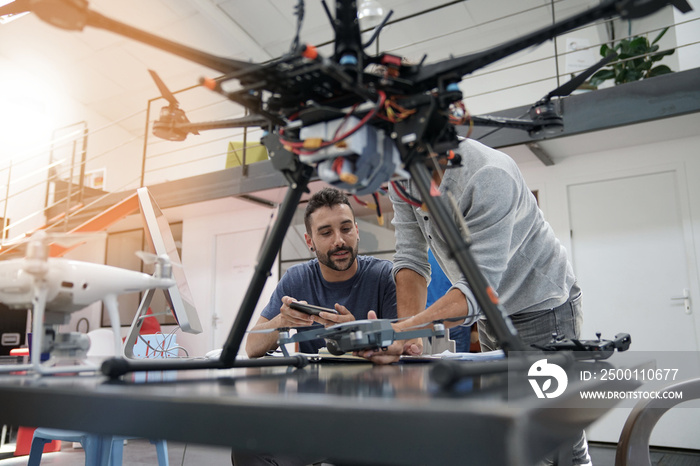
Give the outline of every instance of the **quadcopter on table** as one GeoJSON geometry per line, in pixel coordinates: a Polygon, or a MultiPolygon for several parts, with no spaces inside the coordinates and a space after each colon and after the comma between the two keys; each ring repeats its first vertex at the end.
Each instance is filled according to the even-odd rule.
{"type": "MultiPolygon", "coordinates": [[[[249,333],[267,333],[278,332],[277,342],[285,356],[290,356],[285,345],[289,343],[299,343],[321,338],[325,340],[328,351],[333,355],[338,356],[348,353],[370,349],[385,349],[395,341],[426,337],[444,338],[446,334],[444,322],[463,321],[469,316],[463,316],[438,320],[406,329],[402,331],[396,331],[392,325],[398,319],[362,319],[339,323],[326,327],[316,325],[309,327],[287,327],[253,330],[249,333]],[[295,334],[290,333],[291,329],[298,330],[295,334]]],[[[298,302],[292,302],[290,308],[318,316],[318,311],[336,312],[333,310],[298,302]]]]}
{"type": "MultiPolygon", "coordinates": [[[[463,113],[462,94],[458,85],[463,77],[485,66],[561,34],[603,18],[618,16],[624,19],[641,18],[671,4],[684,13],[692,9],[685,0],[605,0],[583,12],[513,40],[477,53],[429,64],[405,62],[402,57],[386,53],[369,55],[366,51],[389,19],[387,15],[366,44],[362,40],[355,0],[336,0],[335,18],[321,0],[335,34],[333,56],[322,57],[313,46],[301,44],[299,37],[303,16],[303,0],[297,3],[298,30],[289,52],[267,63],[257,64],[216,56],[157,36],[108,18],[90,9],[86,0],[18,0],[0,8],[0,16],[31,11],[48,23],[69,30],[81,30],[87,26],[108,30],[166,51],[223,73],[219,78],[202,80],[204,85],[246,108],[251,114],[241,119],[191,124],[175,100],[158,78],[159,88],[171,105],[163,109],[153,129],[157,136],[180,141],[190,134],[208,129],[259,126],[268,131],[262,139],[274,167],[282,172],[290,185],[276,221],[265,242],[255,271],[219,360],[211,363],[184,362],[177,368],[233,368],[243,338],[296,207],[315,170],[323,181],[355,194],[372,193],[396,174],[412,179],[461,270],[505,351],[525,349],[515,330],[474,261],[460,227],[453,222],[451,206],[440,197],[431,195],[430,172],[437,159],[447,159],[449,167],[460,164],[459,154],[453,153],[460,141],[454,125],[470,123],[522,129],[534,134],[552,135],[561,130],[563,122],[555,97],[567,96],[598,68],[589,69],[533,105],[528,119],[506,119],[486,117],[470,117],[463,113]],[[237,91],[225,91],[224,84],[235,79],[241,86],[237,91]]],[[[134,370],[156,370],[154,366],[122,365],[102,368],[113,377],[134,370]]],[[[612,58],[607,56],[598,67],[612,58]]]]}
{"type": "MultiPolygon", "coordinates": [[[[121,329],[117,295],[138,292],[156,288],[167,289],[175,285],[169,257],[142,255],[142,259],[155,262],[155,270],[153,275],[109,266],[61,258],[49,257],[50,242],[61,241],[54,235],[39,229],[26,240],[26,253],[24,258],[0,261],[0,302],[12,309],[32,309],[32,336],[30,352],[30,364],[0,366],[0,372],[33,371],[40,374],[91,371],[99,369],[83,362],[90,344],[89,337],[79,332],[59,333],[56,327],[67,323],[70,314],[100,300],[104,302],[114,334],[114,348],[116,357],[122,355],[121,329]],[[42,362],[41,355],[46,353],[50,355],[48,361],[42,362]],[[74,365],[65,365],[65,361],[82,362],[74,365]]],[[[67,236],[68,240],[75,241],[79,236],[67,236]]]]}
{"type": "Polygon", "coordinates": [[[367,349],[373,349],[386,348],[397,340],[411,339],[426,336],[432,336],[440,338],[445,336],[445,326],[437,323],[434,328],[400,332],[394,331],[391,320],[385,319],[365,319],[341,323],[328,327],[314,327],[310,330],[300,331],[292,335],[287,328],[273,329],[279,332],[278,343],[284,355],[290,356],[285,346],[289,343],[297,343],[322,338],[326,340],[326,347],[331,354],[337,356],[367,349]]]}
{"type": "MultiPolygon", "coordinates": [[[[436,320],[428,323],[410,327],[402,331],[396,331],[392,325],[400,319],[363,319],[340,323],[326,327],[319,326],[305,327],[286,327],[252,330],[248,333],[267,333],[278,332],[277,342],[285,356],[289,356],[286,344],[303,342],[321,338],[325,340],[328,351],[333,355],[339,356],[348,353],[365,350],[385,350],[395,341],[427,337],[442,338],[446,336],[445,322],[475,321],[475,316],[461,316],[436,320]],[[292,329],[297,330],[295,334],[290,333],[292,329]]],[[[616,334],[613,340],[603,340],[599,332],[594,340],[571,339],[561,336],[553,335],[551,341],[544,345],[533,345],[533,348],[544,352],[554,352],[563,351],[572,352],[576,358],[582,359],[603,360],[609,358],[616,350],[622,352],[628,350],[632,340],[628,333],[616,334]]],[[[305,312],[318,315],[318,311],[334,312],[332,310],[295,302],[289,307],[305,312]]]]}

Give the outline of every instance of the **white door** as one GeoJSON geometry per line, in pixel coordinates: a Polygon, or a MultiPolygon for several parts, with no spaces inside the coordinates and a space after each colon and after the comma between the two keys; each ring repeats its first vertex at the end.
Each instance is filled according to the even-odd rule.
{"type": "MultiPolygon", "coordinates": [[[[257,261],[260,247],[265,234],[265,229],[258,229],[216,235],[215,270],[215,286],[214,313],[212,317],[213,327],[214,348],[221,348],[228,337],[244,296],[252,278],[257,261]]],[[[266,304],[277,282],[277,273],[273,265],[272,275],[267,281],[256,307],[256,311],[248,327],[249,328],[257,321],[259,314],[266,304]]],[[[238,353],[244,355],[245,337],[238,353]]]]}
{"type": "MultiPolygon", "coordinates": [[[[584,323],[581,337],[590,339],[599,331],[608,339],[621,332],[630,333],[632,340],[631,349],[637,351],[698,351],[698,329],[694,313],[699,309],[696,302],[674,299],[687,294],[698,297],[697,283],[690,279],[690,268],[695,262],[693,248],[685,242],[683,222],[685,214],[682,205],[675,170],[650,174],[573,185],[568,188],[573,260],[574,268],[583,292],[584,323]]],[[[652,444],[699,449],[700,417],[695,409],[676,409],[662,418],[652,436],[652,444]]],[[[611,414],[588,430],[590,440],[617,442],[629,410],[614,409],[611,414]]]]}

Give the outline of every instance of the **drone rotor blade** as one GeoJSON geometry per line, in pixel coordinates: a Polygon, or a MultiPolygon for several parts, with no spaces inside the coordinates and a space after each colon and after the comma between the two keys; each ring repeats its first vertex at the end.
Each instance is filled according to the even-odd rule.
{"type": "Polygon", "coordinates": [[[15,15],[31,11],[31,0],[17,0],[1,7],[0,8],[0,17],[10,15],[15,15]]]}
{"type": "Polygon", "coordinates": [[[586,81],[592,75],[601,68],[617,57],[616,53],[610,53],[604,58],[563,85],[550,92],[543,100],[547,101],[554,97],[564,97],[569,95],[586,81]]]}
{"type": "Polygon", "coordinates": [[[268,329],[250,330],[246,333],[253,334],[267,334],[275,332],[287,330],[289,328],[272,328],[268,329]]]}
{"type": "Polygon", "coordinates": [[[465,316],[460,316],[442,319],[439,319],[429,322],[413,326],[401,330],[403,331],[410,330],[419,328],[423,328],[435,324],[440,324],[446,322],[454,322],[463,321],[468,318],[473,316],[467,315],[463,315],[465,316]]]}
{"type": "Polygon", "coordinates": [[[178,267],[183,269],[183,265],[180,263],[171,261],[169,256],[165,255],[159,255],[152,253],[144,251],[136,251],[135,254],[147,265],[152,265],[160,261],[158,260],[160,259],[170,265],[178,267]]]}
{"type": "Polygon", "coordinates": [[[154,264],[157,260],[158,256],[155,254],[149,252],[143,251],[136,251],[135,254],[146,264],[154,264]]]}
{"type": "Polygon", "coordinates": [[[149,73],[156,84],[159,90],[162,97],[167,100],[170,104],[177,107],[179,103],[175,97],[162,80],[157,73],[153,70],[149,69],[149,73]]]}
{"type": "Polygon", "coordinates": [[[253,330],[249,330],[245,333],[262,334],[267,334],[277,332],[282,332],[292,330],[296,330],[310,328],[307,326],[304,326],[300,327],[280,327],[264,329],[253,330]]]}

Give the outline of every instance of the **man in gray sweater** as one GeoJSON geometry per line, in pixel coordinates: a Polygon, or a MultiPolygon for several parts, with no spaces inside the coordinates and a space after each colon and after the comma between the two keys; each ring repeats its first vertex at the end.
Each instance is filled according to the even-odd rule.
{"type": "MultiPolygon", "coordinates": [[[[433,182],[442,194],[452,196],[471,234],[471,253],[489,285],[497,292],[500,301],[525,345],[541,345],[550,342],[553,334],[569,338],[578,338],[582,321],[581,294],[565,250],[542,215],[534,196],[528,188],[515,162],[505,154],[472,140],[464,140],[457,149],[462,158],[462,167],[433,172],[433,182]]],[[[483,316],[479,305],[433,220],[430,213],[423,209],[419,193],[411,181],[397,183],[390,193],[394,208],[396,251],[392,273],[396,282],[398,318],[411,317],[394,325],[400,330],[436,320],[469,315],[465,323],[478,319],[479,338],[482,350],[498,349],[498,342],[492,328],[483,316]],[[432,250],[438,262],[453,285],[446,294],[425,310],[427,287],[430,280],[428,248],[432,250]]],[[[396,361],[399,354],[420,354],[423,348],[419,339],[394,344],[386,351],[367,351],[360,354],[379,364],[396,361]]],[[[589,462],[585,437],[574,447],[574,464],[585,464],[589,462]]],[[[446,326],[461,324],[444,322],[446,326]]]]}

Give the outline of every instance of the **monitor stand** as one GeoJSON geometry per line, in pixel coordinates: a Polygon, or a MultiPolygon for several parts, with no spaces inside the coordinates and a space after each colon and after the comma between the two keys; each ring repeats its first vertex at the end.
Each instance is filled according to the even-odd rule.
{"type": "Polygon", "coordinates": [[[155,314],[147,314],[152,300],[156,291],[155,289],[149,289],[144,294],[137,312],[133,320],[123,346],[123,355],[128,359],[143,359],[134,357],[133,348],[137,341],[145,318],[155,316],[155,314]]]}

